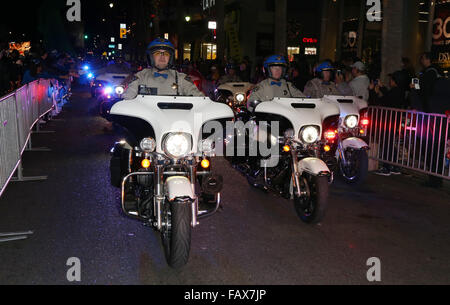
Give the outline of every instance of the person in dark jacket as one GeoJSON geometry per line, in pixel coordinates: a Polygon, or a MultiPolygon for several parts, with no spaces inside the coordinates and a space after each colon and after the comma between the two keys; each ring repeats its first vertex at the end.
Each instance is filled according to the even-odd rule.
{"type": "MultiPolygon", "coordinates": [[[[407,76],[399,70],[391,74],[390,73],[389,89],[384,86],[379,80],[377,84],[372,82],[370,86],[371,96],[374,96],[375,105],[386,107],[400,109],[406,108],[406,88],[407,76]]],[[[385,163],[380,163],[381,168],[374,174],[385,176],[396,175],[401,174],[400,169],[385,163]]],[[[385,145],[383,155],[386,156],[394,156],[394,160],[396,157],[398,152],[394,144],[392,138],[390,145],[385,145]]]]}
{"type": "Polygon", "coordinates": [[[417,95],[420,99],[420,103],[416,102],[414,107],[425,112],[431,112],[430,99],[433,94],[434,86],[437,80],[442,77],[442,74],[437,67],[433,66],[431,60],[431,53],[426,52],[421,55],[420,60],[421,64],[423,68],[422,72],[420,73],[419,82],[420,89],[416,89],[414,84],[410,83],[410,87],[412,91],[412,99],[417,101],[417,95]]]}
{"type": "Polygon", "coordinates": [[[406,85],[407,79],[402,71],[397,71],[389,75],[390,77],[389,85],[389,89],[382,84],[380,80],[377,81],[377,83],[372,82],[370,86],[371,92],[373,89],[375,98],[374,97],[375,104],[380,106],[401,109],[406,109],[406,85]]]}

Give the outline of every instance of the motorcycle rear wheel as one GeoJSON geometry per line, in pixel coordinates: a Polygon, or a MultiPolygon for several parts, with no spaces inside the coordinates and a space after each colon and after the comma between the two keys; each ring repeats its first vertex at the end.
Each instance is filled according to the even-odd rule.
{"type": "Polygon", "coordinates": [[[302,197],[298,197],[294,189],[294,208],[299,218],[304,222],[308,224],[316,224],[322,221],[325,215],[328,203],[328,198],[329,188],[328,177],[318,177],[311,176],[300,179],[302,191],[306,191],[307,195],[302,197]]]}
{"type": "Polygon", "coordinates": [[[190,203],[166,203],[164,210],[163,219],[165,224],[161,233],[162,242],[166,259],[169,266],[175,269],[179,269],[186,265],[189,259],[190,252],[191,238],[192,207],[190,203]]]}

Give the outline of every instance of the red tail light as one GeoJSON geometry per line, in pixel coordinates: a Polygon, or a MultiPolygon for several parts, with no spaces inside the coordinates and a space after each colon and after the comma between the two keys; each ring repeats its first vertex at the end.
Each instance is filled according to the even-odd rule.
{"type": "Polygon", "coordinates": [[[196,87],[200,89],[200,84],[201,84],[200,80],[195,80],[194,83],[196,87]]]}
{"type": "Polygon", "coordinates": [[[331,141],[336,139],[336,132],[331,130],[327,131],[326,131],[324,135],[327,140],[331,141]]]}

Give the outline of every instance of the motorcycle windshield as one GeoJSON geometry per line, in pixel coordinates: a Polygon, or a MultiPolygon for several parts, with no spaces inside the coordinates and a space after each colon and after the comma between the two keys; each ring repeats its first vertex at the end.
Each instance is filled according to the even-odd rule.
{"type": "Polygon", "coordinates": [[[191,134],[193,141],[193,147],[191,153],[197,153],[199,140],[202,133],[203,126],[208,122],[216,121],[226,119],[232,120],[234,117],[233,111],[227,105],[216,103],[205,97],[179,97],[157,96],[139,96],[133,100],[125,100],[118,103],[113,106],[110,112],[111,116],[122,116],[144,120],[153,128],[157,145],[157,153],[164,153],[162,147],[162,141],[167,134],[174,133],[182,133],[191,134]]]}
{"type": "Polygon", "coordinates": [[[128,74],[118,74],[106,73],[108,74],[103,74],[98,76],[96,79],[98,81],[108,83],[109,85],[116,86],[121,85],[125,80],[128,76],[128,74]]]}
{"type": "Polygon", "coordinates": [[[324,119],[332,116],[339,115],[340,112],[338,106],[331,102],[321,99],[303,99],[281,98],[276,98],[273,100],[268,102],[264,102],[258,105],[255,111],[257,113],[274,114],[282,116],[291,122],[297,138],[300,132],[303,127],[313,125],[319,127],[322,135],[322,123],[324,119]]]}
{"type": "Polygon", "coordinates": [[[348,96],[342,97],[344,96],[324,96],[323,99],[333,103],[340,108],[340,117],[343,119],[350,115],[355,115],[359,117],[360,113],[360,110],[368,108],[368,103],[365,101],[356,97],[348,96]]]}

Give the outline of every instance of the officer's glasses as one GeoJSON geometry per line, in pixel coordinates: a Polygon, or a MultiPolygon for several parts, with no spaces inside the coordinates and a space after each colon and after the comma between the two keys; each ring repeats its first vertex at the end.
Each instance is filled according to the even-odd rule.
{"type": "Polygon", "coordinates": [[[152,54],[155,56],[159,56],[170,57],[170,53],[166,51],[157,51],[152,54]]]}

